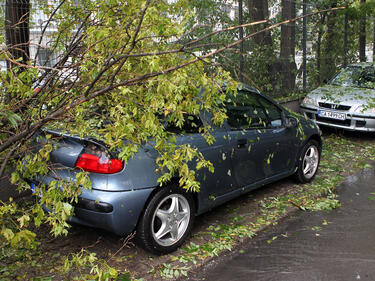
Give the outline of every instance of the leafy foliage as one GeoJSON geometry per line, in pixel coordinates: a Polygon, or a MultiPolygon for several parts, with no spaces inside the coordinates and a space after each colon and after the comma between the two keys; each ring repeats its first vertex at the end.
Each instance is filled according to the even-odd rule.
{"type": "MultiPolygon", "coordinates": [[[[74,0],[65,0],[54,6],[43,0],[38,3],[49,18],[47,25],[52,25],[57,31],[50,38],[48,47],[58,55],[57,63],[51,67],[39,66],[31,57],[28,65],[22,65],[18,58],[12,58],[6,46],[1,45],[0,60],[10,60],[14,66],[6,72],[1,72],[0,105],[0,176],[12,170],[11,181],[24,190],[31,190],[28,180],[49,174],[52,178],[47,184],[38,186],[33,190],[36,198],[34,207],[26,209],[13,203],[2,203],[0,210],[1,218],[0,225],[2,238],[14,246],[21,247],[25,244],[35,248],[34,235],[28,228],[46,223],[50,225],[52,235],[67,234],[67,219],[73,215],[73,206],[83,188],[91,189],[90,180],[84,172],[74,173],[75,178],[70,181],[61,180],[54,172],[55,167],[50,161],[50,152],[58,145],[58,137],[50,135],[36,137],[35,133],[43,127],[82,137],[89,136],[105,143],[112,152],[117,154],[120,159],[127,161],[136,154],[140,146],[148,145],[158,152],[157,162],[160,167],[160,184],[167,182],[175,175],[179,175],[181,187],[194,191],[199,191],[199,185],[187,163],[193,161],[199,168],[213,170],[212,165],[192,146],[175,144],[175,136],[165,130],[161,115],[181,129],[186,114],[195,115],[202,111],[212,111],[213,123],[220,125],[226,116],[220,106],[226,94],[220,90],[224,82],[235,87],[228,73],[218,68],[209,75],[204,70],[204,64],[210,60],[198,59],[194,53],[199,47],[187,47],[183,39],[193,13],[188,0],[172,1],[106,1],[81,1],[78,6],[74,0]]],[[[208,142],[213,142],[207,125],[201,132],[208,142]]]]}

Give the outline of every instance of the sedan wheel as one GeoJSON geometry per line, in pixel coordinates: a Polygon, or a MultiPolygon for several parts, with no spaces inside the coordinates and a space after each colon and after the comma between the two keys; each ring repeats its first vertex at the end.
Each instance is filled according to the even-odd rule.
{"type": "Polygon", "coordinates": [[[295,175],[296,178],[299,182],[304,183],[310,182],[315,176],[319,166],[321,150],[318,142],[314,140],[310,140],[303,148],[299,157],[298,162],[298,168],[295,175]]]}
{"type": "Polygon", "coordinates": [[[137,228],[137,234],[138,240],[143,248],[156,254],[165,254],[176,250],[184,241],[190,232],[194,217],[193,213],[194,205],[191,195],[183,191],[182,188],[174,187],[168,187],[164,188],[161,188],[152,198],[146,208],[137,228]]]}

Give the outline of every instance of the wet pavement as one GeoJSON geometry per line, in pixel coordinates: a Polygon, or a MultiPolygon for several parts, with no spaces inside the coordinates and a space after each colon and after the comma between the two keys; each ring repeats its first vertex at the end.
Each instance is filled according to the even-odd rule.
{"type": "Polygon", "coordinates": [[[317,280],[321,281],[352,280],[375,280],[375,200],[369,200],[375,190],[375,169],[366,169],[355,175],[348,177],[344,183],[337,189],[342,207],[330,212],[323,211],[315,212],[295,212],[293,216],[282,221],[275,227],[270,228],[256,238],[251,240],[240,252],[230,254],[226,257],[221,257],[216,261],[218,265],[213,264],[208,268],[200,272],[197,276],[189,278],[188,280],[212,280],[216,281],[223,280],[267,280],[310,281],[317,280]]]}

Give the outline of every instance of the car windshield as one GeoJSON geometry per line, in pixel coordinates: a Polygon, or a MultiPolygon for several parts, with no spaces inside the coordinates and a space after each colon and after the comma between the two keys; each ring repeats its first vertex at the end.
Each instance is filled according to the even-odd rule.
{"type": "Polygon", "coordinates": [[[338,74],[332,79],[331,84],[341,86],[347,86],[365,88],[375,89],[375,71],[374,67],[369,66],[364,68],[360,66],[349,66],[342,71],[338,74]]]}

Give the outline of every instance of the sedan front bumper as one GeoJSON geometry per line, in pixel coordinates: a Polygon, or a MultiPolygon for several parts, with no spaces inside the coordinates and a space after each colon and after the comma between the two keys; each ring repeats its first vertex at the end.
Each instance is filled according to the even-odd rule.
{"type": "MultiPolygon", "coordinates": [[[[315,107],[313,108],[301,105],[300,108],[302,114],[306,117],[314,121],[319,125],[337,128],[354,131],[375,132],[375,116],[370,116],[363,114],[354,113],[348,112],[344,112],[346,116],[345,120],[341,120],[329,118],[326,118],[318,116],[318,110],[321,108],[315,107]]],[[[321,109],[327,111],[326,107],[321,109]]]]}

